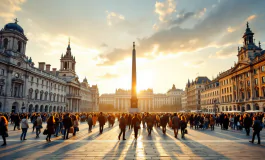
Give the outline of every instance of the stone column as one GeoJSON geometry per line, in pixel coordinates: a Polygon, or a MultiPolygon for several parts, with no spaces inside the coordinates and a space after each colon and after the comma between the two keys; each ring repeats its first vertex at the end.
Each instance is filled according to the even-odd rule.
{"type": "Polygon", "coordinates": [[[69,112],[72,112],[72,99],[70,99],[69,110],[69,112]]]}

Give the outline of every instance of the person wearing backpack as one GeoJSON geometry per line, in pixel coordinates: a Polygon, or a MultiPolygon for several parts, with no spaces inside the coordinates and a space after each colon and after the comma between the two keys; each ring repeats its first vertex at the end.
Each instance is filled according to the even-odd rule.
{"type": "Polygon", "coordinates": [[[141,121],[140,120],[137,115],[136,113],[132,119],[132,126],[134,129],[135,140],[136,138],[137,140],[138,135],[138,131],[140,128],[141,121]]]}
{"type": "Polygon", "coordinates": [[[29,127],[27,117],[28,116],[24,115],[21,122],[22,133],[20,139],[21,141],[23,137],[23,140],[27,140],[26,137],[27,131],[29,127]]]}
{"type": "Polygon", "coordinates": [[[258,138],[258,143],[256,144],[260,144],[260,132],[262,129],[261,123],[260,120],[259,121],[257,117],[254,117],[254,122],[252,128],[253,128],[253,132],[252,141],[248,141],[251,143],[254,143],[255,138],[256,134],[258,138]]]}

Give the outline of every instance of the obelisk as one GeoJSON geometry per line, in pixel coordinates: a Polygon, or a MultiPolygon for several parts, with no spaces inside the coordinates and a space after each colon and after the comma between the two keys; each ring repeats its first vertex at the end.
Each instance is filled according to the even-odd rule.
{"type": "Polygon", "coordinates": [[[132,58],[132,79],[131,94],[131,105],[130,112],[138,112],[138,106],[137,91],[137,86],[136,71],[136,57],[135,42],[133,42],[132,58]]]}

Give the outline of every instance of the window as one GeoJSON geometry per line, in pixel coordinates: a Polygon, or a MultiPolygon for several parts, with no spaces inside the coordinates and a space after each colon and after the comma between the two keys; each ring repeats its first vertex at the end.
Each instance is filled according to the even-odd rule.
{"type": "Polygon", "coordinates": [[[31,77],[31,81],[33,82],[34,81],[34,77],[31,77]]]}
{"type": "Polygon", "coordinates": [[[42,85],[44,85],[44,80],[42,80],[42,85]]]}
{"type": "Polygon", "coordinates": [[[253,71],[254,74],[257,74],[257,70],[255,68],[253,71]]]}
{"type": "Polygon", "coordinates": [[[258,88],[254,91],[256,91],[256,97],[259,97],[259,88],[258,88]]]}
{"type": "Polygon", "coordinates": [[[249,77],[249,72],[247,72],[246,75],[246,77],[249,77]]]}
{"type": "Polygon", "coordinates": [[[247,85],[250,86],[250,81],[247,81],[247,85]]]}
{"type": "Polygon", "coordinates": [[[2,75],[3,77],[4,73],[4,69],[0,69],[0,75],[2,75]]]}
{"type": "Polygon", "coordinates": [[[262,83],[265,83],[265,77],[263,75],[262,79],[262,83]]]}
{"type": "Polygon", "coordinates": [[[39,83],[39,79],[37,77],[37,85],[39,83]]]}
{"type": "Polygon", "coordinates": [[[4,48],[7,49],[8,45],[8,39],[6,37],[4,40],[4,48]]]}
{"type": "Polygon", "coordinates": [[[265,66],[262,66],[261,69],[262,73],[263,72],[265,71],[265,66]]]}
{"type": "Polygon", "coordinates": [[[18,45],[17,43],[18,47],[17,51],[20,52],[21,52],[22,45],[21,41],[18,41],[18,45]]]}
{"type": "Polygon", "coordinates": [[[256,77],[255,81],[255,85],[258,85],[258,79],[256,77]]]}

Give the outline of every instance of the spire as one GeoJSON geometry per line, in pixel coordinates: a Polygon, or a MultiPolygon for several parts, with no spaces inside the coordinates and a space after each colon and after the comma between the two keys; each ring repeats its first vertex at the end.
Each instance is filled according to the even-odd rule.
{"type": "Polygon", "coordinates": [[[69,36],[68,47],[68,48],[66,49],[71,50],[70,43],[70,38],[69,36]]]}
{"type": "Polygon", "coordinates": [[[61,58],[63,58],[63,54],[62,52],[61,58]]]}
{"type": "Polygon", "coordinates": [[[246,27],[247,25],[247,29],[249,29],[249,23],[247,21],[246,27]]]}
{"type": "Polygon", "coordinates": [[[261,48],[261,44],[259,40],[259,48],[261,48]]]}
{"type": "Polygon", "coordinates": [[[135,49],[135,42],[133,42],[133,49],[135,49]]]}

